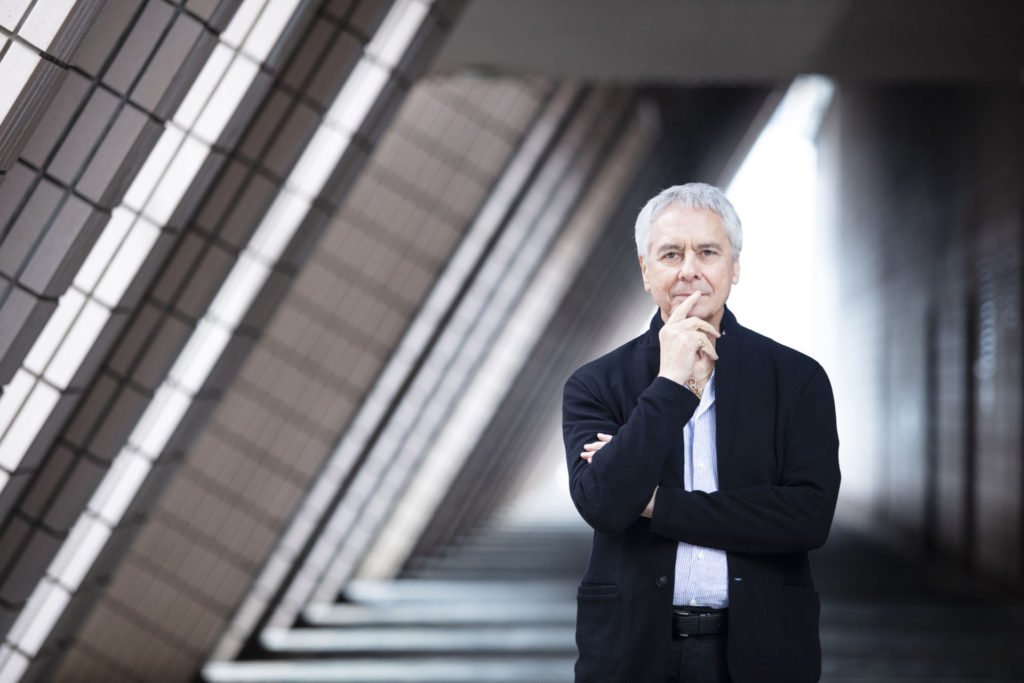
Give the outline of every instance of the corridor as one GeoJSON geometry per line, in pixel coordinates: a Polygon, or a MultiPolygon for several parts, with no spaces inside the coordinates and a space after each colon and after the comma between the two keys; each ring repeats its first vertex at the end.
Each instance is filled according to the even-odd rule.
{"type": "MultiPolygon", "coordinates": [[[[589,533],[554,480],[520,498],[491,524],[435,557],[421,559],[394,582],[353,581],[338,604],[309,604],[297,628],[263,633],[264,655],[256,660],[208,664],[204,672],[207,683],[334,681],[339,683],[428,682],[566,682],[572,680],[575,587],[589,551],[589,533]]],[[[823,683],[922,683],[926,681],[1005,683],[1024,681],[1024,600],[976,583],[952,569],[926,565],[872,541],[853,525],[836,523],[827,545],[811,555],[822,600],[823,683]]]]}
{"type": "Polygon", "coordinates": [[[0,493],[0,683],[179,683],[243,681],[568,681],[572,676],[576,588],[591,548],[589,531],[568,501],[560,441],[562,387],[575,369],[646,330],[652,314],[633,233],[640,206],[663,188],[696,180],[722,187],[742,217],[742,277],[727,304],[742,325],[810,355],[826,369],[837,403],[842,512],[827,546],[812,554],[823,599],[824,681],[1024,681],[1024,97],[1024,3],[1019,0],[646,0],[0,0],[0,493]]]}

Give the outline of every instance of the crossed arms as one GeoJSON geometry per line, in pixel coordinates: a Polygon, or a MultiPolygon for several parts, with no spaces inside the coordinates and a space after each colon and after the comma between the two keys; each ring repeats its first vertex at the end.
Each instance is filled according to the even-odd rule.
{"type": "Polygon", "coordinates": [[[665,377],[657,377],[639,396],[635,407],[621,426],[607,395],[580,376],[571,377],[564,388],[563,427],[572,499],[584,520],[600,532],[617,535],[639,521],[654,496],[649,531],[674,540],[735,552],[756,553],[802,552],[822,545],[827,537],[839,487],[838,448],[832,392],[825,373],[816,364],[799,387],[797,396],[775,433],[741,433],[731,440],[737,452],[719,453],[719,472],[730,459],[769,458],[768,466],[760,469],[771,473],[748,485],[710,493],[684,490],[680,481],[671,486],[661,481],[667,457],[683,457],[683,428],[700,402],[687,388],[665,377]],[[596,437],[600,433],[612,436],[607,440],[596,437]],[[584,447],[599,441],[601,446],[584,447]]]}

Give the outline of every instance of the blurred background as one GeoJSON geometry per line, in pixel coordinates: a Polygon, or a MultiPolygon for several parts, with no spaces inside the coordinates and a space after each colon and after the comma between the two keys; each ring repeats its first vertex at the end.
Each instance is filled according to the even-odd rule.
{"type": "Polygon", "coordinates": [[[832,538],[813,558],[823,598],[824,681],[1024,681],[1024,348],[1021,336],[1024,205],[1024,4],[1016,0],[170,0],[0,0],[0,681],[569,681],[573,659],[574,590],[589,553],[589,532],[568,501],[559,428],[561,385],[575,367],[638,334],[654,311],[638,272],[631,224],[646,199],[667,185],[699,180],[726,187],[745,224],[742,279],[729,303],[742,323],[818,358],[832,379],[838,403],[843,486],[832,538]]]}

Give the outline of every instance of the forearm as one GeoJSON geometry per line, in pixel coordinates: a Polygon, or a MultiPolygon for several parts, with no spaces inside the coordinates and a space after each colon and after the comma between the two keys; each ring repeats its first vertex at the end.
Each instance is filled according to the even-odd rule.
{"type": "Polygon", "coordinates": [[[834,482],[825,485],[777,486],[761,486],[711,493],[659,487],[651,520],[651,531],[674,540],[733,552],[754,553],[804,552],[821,546],[826,540],[833,516],[838,488],[838,470],[834,482]]]}
{"type": "MultiPolygon", "coordinates": [[[[834,512],[840,481],[835,413],[831,390],[824,373],[819,371],[802,387],[799,404],[776,433],[786,435],[779,447],[780,470],[773,480],[762,483],[749,480],[747,485],[710,493],[660,487],[652,516],[652,531],[676,540],[731,551],[755,553],[798,552],[818,547],[826,541],[834,512]]],[[[735,461],[746,459],[758,460],[775,456],[763,451],[747,450],[726,454],[735,461]]],[[[773,442],[776,435],[764,434],[761,440],[766,443],[773,442]]]]}
{"type": "Polygon", "coordinates": [[[668,454],[682,452],[682,427],[696,408],[697,400],[687,389],[664,378],[659,378],[639,397],[638,404],[621,428],[603,410],[583,386],[570,383],[566,386],[563,425],[572,499],[583,518],[594,528],[607,533],[620,533],[640,516],[657,485],[668,454]],[[615,438],[600,450],[600,455],[589,462],[580,457],[584,444],[595,439],[597,432],[613,433],[615,438]]]}

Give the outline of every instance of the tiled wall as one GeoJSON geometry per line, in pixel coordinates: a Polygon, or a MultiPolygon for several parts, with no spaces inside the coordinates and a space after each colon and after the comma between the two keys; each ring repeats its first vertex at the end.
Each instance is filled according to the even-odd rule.
{"type": "Polygon", "coordinates": [[[1024,100],[1019,87],[885,89],[841,86],[821,135],[824,218],[838,261],[839,299],[833,304],[839,322],[834,334],[843,363],[834,368],[844,473],[842,504],[881,527],[894,530],[905,547],[937,551],[968,568],[1008,586],[1024,586],[1024,470],[1021,447],[1024,410],[1021,329],[1022,296],[1020,271],[1024,222],[1024,100]]]}
{"type": "MultiPolygon", "coordinates": [[[[346,406],[346,427],[310,493],[254,589],[227,639],[219,646],[218,657],[237,646],[235,630],[250,633],[256,624],[245,616],[254,611],[271,610],[274,622],[290,623],[309,596],[312,575],[322,572],[326,556],[316,548],[336,543],[335,526],[324,521],[342,509],[364,509],[387,499],[385,489],[401,484],[400,473],[390,474],[386,467],[407,459],[415,447],[405,448],[380,428],[390,420],[419,419],[421,410],[410,414],[399,402],[421,393],[416,383],[422,375],[436,376],[424,366],[426,354],[433,348],[463,359],[461,341],[447,338],[451,300],[462,300],[466,283],[475,276],[477,258],[465,258],[472,251],[517,253],[480,237],[480,223],[493,221],[494,207],[519,196],[533,171],[533,161],[525,164],[521,160],[535,129],[543,126],[538,113],[550,109],[553,89],[550,83],[512,80],[488,83],[459,78],[420,84],[383,141],[307,267],[317,295],[340,306],[336,321],[309,330],[312,353],[326,344],[331,362],[340,365],[346,382],[358,393],[359,402],[346,406]],[[282,564],[295,565],[295,575],[284,578],[273,567],[282,564]],[[276,606],[266,598],[279,590],[282,594],[276,606]],[[327,343],[341,334],[344,344],[327,343]],[[494,202],[508,190],[511,197],[494,202]]],[[[346,527],[341,534],[363,538],[372,533],[373,519],[346,527]]],[[[304,319],[320,309],[298,301],[304,319]]],[[[431,400],[428,413],[443,404],[431,400]]],[[[505,208],[496,216],[500,230],[505,208]]]]}
{"type": "Polygon", "coordinates": [[[159,136],[164,123],[174,111],[216,43],[239,0],[176,3],[134,0],[112,3],[27,1],[6,2],[0,17],[0,65],[6,97],[17,98],[0,125],[0,235],[3,332],[0,336],[0,382],[10,380],[60,295],[67,289],[98,235],[159,136]],[[20,75],[30,67],[31,73],[19,94],[20,75]]]}
{"type": "MultiPolygon", "coordinates": [[[[33,657],[57,617],[56,648],[44,648],[31,675],[37,676],[58,657],[127,547],[154,498],[166,486],[178,459],[143,448],[120,458],[139,417],[154,413],[175,357],[209,318],[208,306],[224,280],[245,259],[268,271],[256,306],[240,321],[235,341],[193,402],[185,427],[203,422],[356,173],[459,3],[379,0],[187,2],[147,1],[115,3],[72,2],[49,55],[70,61],[49,81],[32,71],[0,130],[5,160],[0,211],[4,216],[5,302],[30,295],[33,310],[57,314],[20,319],[4,310],[3,361],[13,377],[0,403],[4,429],[0,447],[0,628],[10,639],[0,649],[0,671],[10,679],[33,657]],[[248,242],[276,196],[307,213],[293,239],[276,247],[248,242]],[[73,233],[58,212],[80,200],[95,204],[96,226],[73,233]],[[344,157],[303,150],[324,118],[334,130],[323,139],[344,142],[344,157]],[[31,99],[38,124],[24,124],[22,100],[44,87],[51,95],[31,99]],[[42,194],[56,208],[41,219],[28,199],[42,194]],[[321,175],[288,176],[302,153],[303,168],[321,175]],[[67,36],[77,37],[82,48],[74,55],[67,36]],[[277,265],[268,253],[288,246],[277,265]],[[358,63],[360,80],[352,86],[348,76],[358,63]],[[339,109],[340,87],[351,86],[339,109]],[[60,602],[78,589],[66,611],[60,602]],[[358,96],[359,107],[343,106],[358,96]]],[[[184,636],[160,625],[146,667],[173,672],[192,667],[232,604],[219,597],[201,605],[195,598],[181,603],[184,636]]],[[[267,501],[245,481],[231,501],[261,520],[278,520],[301,489],[295,471],[307,477],[315,466],[308,461],[277,471],[279,499],[267,501]]],[[[54,2],[3,6],[3,49],[34,47],[33,17],[55,8],[54,2]]],[[[237,596],[256,561],[221,567],[229,574],[202,575],[218,588],[226,581],[237,596]]],[[[84,645],[105,676],[147,676],[84,645]]],[[[148,568],[181,590],[196,585],[191,573],[149,563],[148,568]]],[[[271,541],[265,534],[228,547],[248,558],[271,541]]],[[[202,511],[230,524],[234,510],[205,507],[202,511]]],[[[195,358],[171,381],[181,390],[195,358]]],[[[168,595],[147,583],[142,591],[158,601],[168,595]]],[[[271,448],[281,448],[287,432],[266,438],[271,448]]],[[[277,397],[277,409],[294,416],[287,397],[277,397]]],[[[230,476],[231,462],[212,464],[221,476],[230,476]]],[[[290,454],[303,449],[302,435],[287,445],[290,454]]],[[[201,545],[206,535],[184,536],[201,545]]],[[[293,220],[281,210],[270,218],[293,220]]],[[[125,624],[121,612],[109,627],[125,624]]]]}
{"type": "Polygon", "coordinates": [[[62,423],[81,398],[83,390],[125,316],[120,295],[129,289],[147,248],[160,232],[136,210],[123,209],[111,228],[111,214],[122,201],[135,174],[150,155],[170,117],[201,68],[238,3],[97,2],[57,3],[39,1],[5,3],[2,27],[5,54],[0,61],[0,77],[15,103],[0,125],[5,174],[0,177],[0,320],[0,374],[3,382],[0,481],[0,630],[5,631],[80,509],[105,464],[76,454],[68,446],[58,446],[46,456],[62,423]],[[8,59],[27,50],[38,63],[19,94],[15,89],[17,70],[8,59]],[[48,46],[40,26],[48,22],[57,33],[48,46]],[[78,490],[61,492],[64,482],[75,482],[78,490]]]}
{"type": "Polygon", "coordinates": [[[125,680],[148,680],[159,660],[184,673],[194,670],[246,592],[255,573],[408,324],[549,88],[543,83],[500,82],[485,84],[439,81],[415,87],[324,234],[201,433],[116,571],[104,596],[90,616],[56,679],[72,681],[83,669],[108,677],[121,666],[134,674],[125,680]]]}

